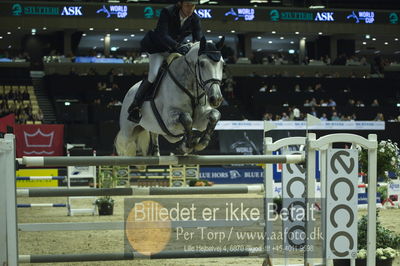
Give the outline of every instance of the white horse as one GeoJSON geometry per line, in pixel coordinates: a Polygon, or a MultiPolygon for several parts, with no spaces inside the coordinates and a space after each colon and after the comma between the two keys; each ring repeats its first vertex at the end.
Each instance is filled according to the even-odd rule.
{"type": "Polygon", "coordinates": [[[224,37],[216,44],[207,42],[204,37],[200,42],[194,43],[188,53],[184,56],[180,56],[171,63],[165,75],[161,81],[154,100],[144,102],[141,109],[142,117],[138,125],[128,120],[128,108],[132,101],[139,86],[140,82],[131,87],[124,99],[120,115],[120,129],[115,141],[116,152],[121,156],[159,156],[158,135],[162,135],[171,143],[181,142],[178,148],[178,152],[186,154],[204,149],[208,144],[216,124],[220,118],[220,112],[216,109],[223,100],[220,88],[223,72],[223,66],[224,62],[220,52],[224,42],[224,37]]]}

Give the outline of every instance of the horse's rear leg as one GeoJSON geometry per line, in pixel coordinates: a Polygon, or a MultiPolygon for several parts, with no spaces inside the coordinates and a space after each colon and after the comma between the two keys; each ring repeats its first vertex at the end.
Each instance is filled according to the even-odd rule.
{"type": "Polygon", "coordinates": [[[136,143],[133,133],[134,132],[128,132],[121,130],[118,133],[114,143],[117,153],[120,156],[136,156],[136,152],[137,148],[136,143]]]}
{"type": "Polygon", "coordinates": [[[195,150],[198,151],[204,150],[208,145],[211,139],[211,136],[214,130],[217,123],[220,119],[221,115],[219,111],[216,109],[212,109],[209,113],[208,118],[209,122],[208,122],[206,130],[203,133],[199,141],[194,147],[195,150]]]}
{"type": "Polygon", "coordinates": [[[139,156],[149,156],[150,144],[151,143],[150,136],[150,132],[146,130],[139,126],[140,127],[135,128],[134,133],[137,145],[137,151],[139,156]]]}
{"type": "Polygon", "coordinates": [[[120,130],[118,133],[114,143],[116,149],[119,156],[137,156],[135,155],[147,156],[149,151],[150,141],[150,133],[146,130],[139,126],[137,126],[132,130],[120,130]]]}

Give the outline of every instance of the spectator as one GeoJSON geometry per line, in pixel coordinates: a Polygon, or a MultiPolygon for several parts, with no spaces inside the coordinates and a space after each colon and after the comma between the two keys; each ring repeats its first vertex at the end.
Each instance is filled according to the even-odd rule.
{"type": "Polygon", "coordinates": [[[320,119],[322,121],[328,121],[327,114],[325,113],[323,113],[320,119]]]}
{"type": "Polygon", "coordinates": [[[365,106],[362,100],[358,100],[355,105],[357,107],[365,107],[365,106]]]}
{"type": "Polygon", "coordinates": [[[383,71],[384,73],[384,65],[383,61],[380,56],[376,56],[378,57],[375,57],[373,62],[371,65],[371,77],[379,78],[383,78],[384,76],[383,71]]]}
{"type": "Polygon", "coordinates": [[[268,91],[268,87],[264,82],[262,86],[259,90],[259,92],[267,92],[268,91]]]}
{"type": "Polygon", "coordinates": [[[300,111],[295,105],[292,110],[293,116],[293,120],[298,121],[300,120],[300,111]]]}
{"type": "Polygon", "coordinates": [[[303,65],[309,65],[310,61],[310,59],[306,56],[305,56],[302,62],[303,65]]]}
{"type": "Polygon", "coordinates": [[[354,107],[355,105],[355,101],[353,99],[349,99],[347,103],[347,106],[350,107],[354,107]]]}
{"type": "Polygon", "coordinates": [[[383,113],[377,113],[376,117],[375,117],[374,121],[385,121],[384,118],[383,113]]]}
{"type": "Polygon", "coordinates": [[[340,121],[340,119],[338,115],[337,116],[337,112],[333,112],[331,118],[332,121],[340,121]]]}
{"type": "Polygon", "coordinates": [[[264,113],[263,118],[263,120],[270,121],[272,121],[273,115],[270,113],[266,113],[268,112],[264,113]]]}
{"type": "Polygon", "coordinates": [[[43,122],[44,116],[42,110],[39,108],[37,113],[33,115],[33,119],[34,121],[38,121],[43,122]]]}
{"type": "Polygon", "coordinates": [[[376,99],[375,98],[371,104],[371,107],[379,107],[380,106],[378,100],[376,99]]]}
{"type": "Polygon", "coordinates": [[[339,55],[335,60],[334,59],[333,65],[344,65],[342,66],[346,65],[347,61],[346,55],[344,54],[339,55]]]}
{"type": "Polygon", "coordinates": [[[7,97],[7,99],[10,100],[15,100],[16,98],[16,93],[14,89],[12,89],[8,92],[7,97]]]}
{"type": "Polygon", "coordinates": [[[97,89],[98,91],[102,91],[106,90],[107,86],[105,82],[98,82],[97,85],[97,89]]]}
{"type": "Polygon", "coordinates": [[[315,107],[311,107],[311,109],[310,114],[316,117],[318,117],[315,107]]]}
{"type": "Polygon", "coordinates": [[[289,121],[289,117],[286,112],[283,112],[281,118],[282,121],[289,121]]]}
{"type": "Polygon", "coordinates": [[[224,90],[226,94],[228,99],[233,99],[234,97],[234,87],[236,83],[233,79],[234,78],[228,77],[225,81],[224,85],[224,90]]]}
{"type": "Polygon", "coordinates": [[[314,107],[317,106],[318,106],[318,104],[316,98],[312,98],[310,102],[310,106],[314,107]]]}
{"type": "Polygon", "coordinates": [[[328,101],[328,105],[329,107],[333,107],[336,106],[336,102],[332,99],[329,99],[328,101]]]}
{"type": "Polygon", "coordinates": [[[24,92],[22,94],[22,99],[25,100],[29,100],[30,98],[30,96],[27,88],[25,88],[24,92]]]}
{"type": "Polygon", "coordinates": [[[320,102],[319,106],[323,107],[327,107],[328,105],[328,103],[323,99],[321,99],[320,102]]]}
{"type": "Polygon", "coordinates": [[[331,60],[329,56],[327,55],[326,55],[323,60],[325,64],[330,65],[331,64],[331,60]]]}

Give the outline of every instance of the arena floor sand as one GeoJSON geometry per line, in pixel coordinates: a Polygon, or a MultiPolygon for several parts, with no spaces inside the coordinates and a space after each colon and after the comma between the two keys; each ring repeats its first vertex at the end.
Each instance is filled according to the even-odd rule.
{"type": "MultiPolygon", "coordinates": [[[[19,250],[20,254],[68,254],[91,253],[119,253],[123,252],[124,237],[122,231],[111,230],[107,231],[84,231],[36,232],[19,232],[19,250]]],[[[43,223],[66,222],[98,222],[119,221],[123,220],[123,197],[114,197],[116,202],[113,216],[101,216],[79,215],[71,217],[66,215],[66,208],[52,208],[46,207],[18,209],[18,219],[19,223],[43,223]]],[[[147,260],[117,261],[91,262],[61,263],[22,264],[26,265],[81,265],[85,266],[94,265],[102,266],[109,265],[113,266],[126,265],[151,266],[161,265],[170,266],[177,266],[240,265],[244,265],[249,266],[262,264],[263,258],[244,257],[246,258],[207,258],[193,259],[147,260]]],[[[400,209],[388,209],[380,211],[380,219],[383,225],[400,234],[400,209]]],[[[67,198],[19,198],[17,203],[42,203],[46,202],[61,203],[65,202],[67,198]]],[[[241,197],[246,198],[250,195],[212,195],[215,197],[230,197],[237,198],[241,197]]],[[[302,259],[291,259],[289,263],[302,263],[302,259]]],[[[283,264],[283,259],[274,259],[274,264],[283,264]]],[[[160,196],[160,198],[164,197],[169,198],[188,197],[186,196],[160,196]]],[[[397,259],[393,265],[400,266],[400,259],[397,259]]],[[[78,207],[88,206],[88,200],[86,204],[82,202],[78,207]]],[[[365,214],[367,210],[360,210],[359,215],[365,214]]],[[[206,195],[190,196],[192,197],[210,197],[206,195]]]]}

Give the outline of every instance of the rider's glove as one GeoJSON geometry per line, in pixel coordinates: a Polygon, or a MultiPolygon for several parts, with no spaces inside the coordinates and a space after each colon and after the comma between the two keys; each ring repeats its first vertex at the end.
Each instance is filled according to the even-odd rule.
{"type": "Polygon", "coordinates": [[[186,55],[190,49],[190,46],[188,44],[184,44],[182,45],[181,45],[176,48],[176,52],[183,55],[186,55]]]}

